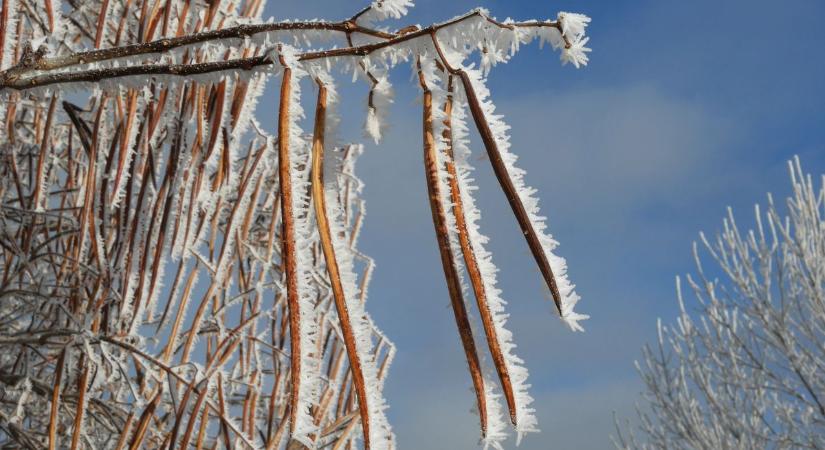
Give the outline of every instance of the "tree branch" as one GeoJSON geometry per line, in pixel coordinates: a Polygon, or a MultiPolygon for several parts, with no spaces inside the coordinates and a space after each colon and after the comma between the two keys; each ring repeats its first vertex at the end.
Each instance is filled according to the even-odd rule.
{"type": "Polygon", "coordinates": [[[443,23],[436,24],[404,34],[378,32],[358,25],[351,21],[335,23],[307,22],[249,25],[201,33],[177,38],[163,39],[147,43],[79,53],[65,57],[36,60],[29,66],[17,66],[0,74],[0,92],[5,89],[24,90],[65,83],[84,82],[98,82],[108,79],[146,75],[192,76],[224,71],[250,70],[275,63],[272,59],[265,55],[221,61],[186,64],[154,64],[92,69],[73,72],[42,73],[30,76],[24,75],[31,70],[47,70],[135,55],[162,52],[186,45],[201,43],[217,39],[246,37],[259,32],[278,30],[293,30],[327,29],[349,33],[357,32],[387,39],[381,42],[343,48],[308,52],[298,55],[298,59],[303,61],[352,56],[365,56],[382,49],[389,48],[420,37],[427,36],[475,17],[480,17],[497,27],[507,29],[545,27],[561,29],[560,21],[531,21],[515,23],[506,23],[495,20],[482,11],[476,10],[443,23]]]}

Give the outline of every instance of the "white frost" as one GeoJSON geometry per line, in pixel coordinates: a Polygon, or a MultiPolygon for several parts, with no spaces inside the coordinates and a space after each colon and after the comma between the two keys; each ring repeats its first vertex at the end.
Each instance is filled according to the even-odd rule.
{"type": "Polygon", "coordinates": [[[585,29],[591,21],[591,18],[582,14],[566,12],[559,12],[557,17],[561,24],[563,34],[568,37],[572,38],[576,38],[585,34],[585,29]]]}
{"type": "Polygon", "coordinates": [[[577,69],[588,64],[589,58],[587,54],[592,50],[585,46],[589,40],[589,37],[584,37],[578,36],[571,42],[569,47],[565,47],[562,51],[560,57],[563,66],[571,62],[577,69]]]}

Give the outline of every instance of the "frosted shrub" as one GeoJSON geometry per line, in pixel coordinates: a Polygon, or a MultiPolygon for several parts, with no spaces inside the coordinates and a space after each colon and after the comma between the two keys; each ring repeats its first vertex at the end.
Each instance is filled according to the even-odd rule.
{"type": "Polygon", "coordinates": [[[655,348],[645,347],[643,361],[636,363],[645,386],[643,406],[639,408],[640,428],[644,438],[637,439],[632,432],[619,432],[615,441],[618,448],[763,449],[812,449],[825,448],[825,290],[825,176],[817,190],[811,177],[804,174],[798,160],[789,163],[793,192],[786,202],[788,216],[780,216],[780,208],[769,195],[766,212],[755,207],[756,228],[745,232],[740,231],[730,210],[720,234],[713,240],[701,235],[702,246],[715,265],[708,267],[700,257],[698,246],[693,244],[698,275],[686,278],[696,301],[686,304],[678,278],[677,290],[680,313],[673,326],[658,325],[658,342],[655,348]]]}
{"type": "Polygon", "coordinates": [[[483,445],[500,448],[510,422],[519,436],[537,430],[524,364],[516,353],[486,236],[481,233],[472,175],[469,122],[477,131],[563,322],[576,332],[585,316],[574,311],[578,298],[534,195],[510,150],[508,127],[496,112],[485,82],[488,72],[535,39],[559,49],[563,64],[587,65],[588,17],[560,12],[555,20],[500,21],[481,9],[423,28],[412,26],[389,32],[384,22],[401,18],[413,6],[410,0],[377,0],[346,21],[261,21],[263,1],[143,0],[4,0],[0,9],[0,274],[0,445],[29,448],[350,448],[360,439],[365,448],[395,448],[382,390],[396,348],[366,313],[366,296],[374,262],[356,248],[365,210],[354,166],[364,147],[337,141],[338,79],[351,76],[369,84],[364,132],[378,143],[393,96],[390,69],[408,63],[416,71],[422,92],[424,157],[434,225],[454,313],[476,393],[483,445]],[[256,104],[267,82],[280,84],[276,135],[265,132],[255,118],[256,104]],[[481,323],[470,323],[463,279],[469,279],[481,323]],[[488,347],[493,365],[483,367],[478,339],[488,347]],[[300,99],[316,95],[316,108],[306,115],[300,99]]]}

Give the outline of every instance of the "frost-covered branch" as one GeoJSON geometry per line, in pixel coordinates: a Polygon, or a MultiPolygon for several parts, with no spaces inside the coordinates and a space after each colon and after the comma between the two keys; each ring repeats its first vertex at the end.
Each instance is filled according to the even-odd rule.
{"type": "MultiPolygon", "coordinates": [[[[61,83],[98,82],[110,79],[146,75],[167,75],[183,77],[237,70],[248,71],[254,68],[277,63],[271,57],[264,55],[230,60],[189,64],[148,64],[83,68],[102,62],[147,54],[162,53],[182,47],[198,44],[243,38],[266,32],[301,30],[332,30],[347,33],[360,33],[382,38],[380,42],[335,49],[305,52],[297,57],[302,61],[358,56],[363,57],[382,50],[398,46],[415,39],[428,36],[435,32],[459,25],[468,20],[479,18],[496,27],[513,31],[534,28],[548,28],[562,30],[563,21],[499,22],[482,10],[476,10],[446,22],[435,24],[407,33],[385,33],[362,27],[350,21],[337,23],[313,22],[296,22],[244,25],[233,28],[121,47],[81,52],[65,56],[50,58],[40,57],[30,62],[13,67],[0,73],[0,91],[7,89],[22,90],[39,88],[61,83]],[[81,66],[70,71],[60,70],[71,66],[81,66]]],[[[565,48],[573,48],[578,44],[562,34],[565,48]]]]}
{"type": "Polygon", "coordinates": [[[55,57],[36,56],[28,61],[24,61],[0,74],[0,78],[17,78],[31,71],[48,71],[76,65],[82,65],[149,54],[160,54],[182,47],[211,42],[227,41],[233,38],[242,44],[245,39],[250,39],[259,34],[281,32],[331,31],[348,34],[357,33],[383,39],[393,39],[395,34],[369,28],[360,25],[353,21],[335,22],[311,21],[284,22],[253,24],[246,24],[175,37],[165,38],[150,42],[77,52],[55,57]]]}
{"type": "Polygon", "coordinates": [[[787,216],[769,194],[767,210],[755,207],[755,228],[741,232],[730,209],[723,223],[722,231],[712,240],[701,234],[701,244],[715,266],[707,266],[699,253],[699,245],[694,244],[696,275],[687,277],[687,283],[695,298],[692,303],[684,299],[680,277],[675,281],[679,312],[675,325],[657,324],[658,338],[656,344],[643,348],[643,360],[636,364],[645,387],[643,404],[639,410],[639,439],[629,427],[617,426],[616,444],[618,448],[796,448],[817,449],[825,447],[825,378],[825,263],[825,178],[820,178],[820,188],[815,187],[812,177],[803,173],[799,159],[789,163],[792,192],[786,203],[787,216]]]}

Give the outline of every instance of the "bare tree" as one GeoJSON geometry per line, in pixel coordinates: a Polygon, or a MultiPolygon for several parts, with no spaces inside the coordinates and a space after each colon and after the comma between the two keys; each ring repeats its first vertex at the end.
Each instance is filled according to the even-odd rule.
{"type": "Polygon", "coordinates": [[[485,85],[487,72],[536,38],[560,50],[563,64],[587,65],[587,16],[560,12],[556,20],[499,21],[482,9],[427,27],[382,28],[380,22],[402,17],[413,4],[408,0],[377,0],[346,21],[260,21],[264,0],[2,0],[0,11],[0,421],[0,444],[6,448],[353,448],[360,438],[367,449],[395,447],[382,390],[395,348],[364,310],[373,261],[356,249],[365,210],[354,166],[364,147],[333,140],[337,119],[336,77],[352,75],[369,83],[364,131],[378,142],[392,94],[388,71],[403,62],[413,64],[422,91],[424,158],[432,216],[456,321],[476,393],[483,443],[500,448],[507,431],[502,400],[518,435],[537,430],[522,361],[515,354],[490,254],[486,250],[473,193],[467,119],[470,115],[562,320],[574,331],[587,316],[572,311],[578,300],[534,196],[509,149],[506,123],[495,112],[485,85]],[[281,83],[276,134],[267,134],[254,117],[255,105],[269,79],[281,83]],[[317,97],[312,132],[303,130],[302,89],[309,87],[317,97]],[[463,278],[470,280],[481,324],[470,323],[463,278]],[[478,338],[487,344],[493,365],[487,369],[478,338]]]}
{"type": "Polygon", "coordinates": [[[756,229],[741,233],[730,210],[721,232],[712,242],[701,235],[702,244],[717,265],[710,269],[704,267],[694,243],[697,276],[686,278],[696,298],[697,312],[693,315],[686,309],[678,277],[677,290],[680,313],[675,326],[658,325],[658,344],[656,348],[644,347],[644,361],[637,366],[645,386],[644,405],[639,411],[642,440],[620,430],[614,441],[619,448],[735,449],[825,449],[825,177],[819,182],[823,185],[816,191],[812,178],[803,174],[798,160],[789,163],[793,195],[787,199],[788,217],[781,216],[770,195],[765,214],[756,206],[756,229]]]}

